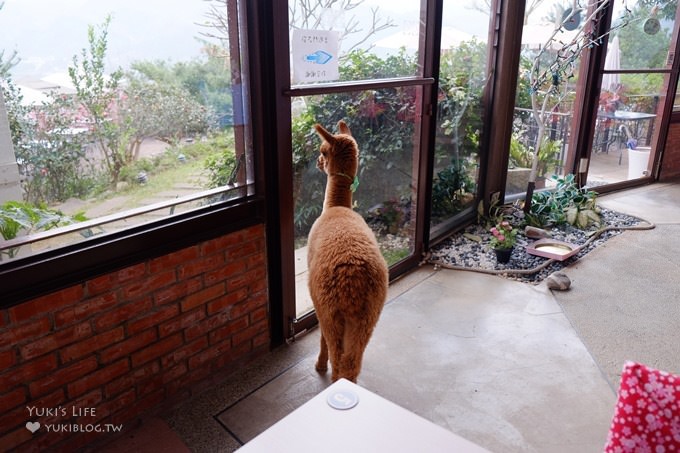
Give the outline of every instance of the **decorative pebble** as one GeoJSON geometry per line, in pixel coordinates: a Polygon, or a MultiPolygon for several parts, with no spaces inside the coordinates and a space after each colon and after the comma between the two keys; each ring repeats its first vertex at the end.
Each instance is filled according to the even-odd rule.
{"type": "Polygon", "coordinates": [[[566,291],[570,288],[571,282],[570,278],[563,272],[557,271],[547,277],[546,282],[548,288],[552,290],[566,291]]]}
{"type": "MultiPolygon", "coordinates": [[[[530,240],[521,228],[517,236],[517,243],[514,249],[509,263],[503,264],[497,263],[494,253],[488,243],[491,234],[480,225],[474,224],[454,234],[439,244],[431,250],[431,261],[440,262],[455,266],[490,270],[525,269],[532,269],[546,262],[547,258],[527,254],[525,248],[530,240]],[[467,238],[471,236],[478,236],[482,238],[482,242],[473,241],[467,238]]],[[[618,226],[627,227],[641,224],[641,219],[629,215],[602,208],[600,213],[602,226],[592,225],[586,229],[582,230],[568,224],[553,228],[549,232],[554,239],[566,242],[580,246],[586,243],[592,234],[604,226],[618,226]]],[[[621,234],[623,230],[611,230],[603,233],[572,257],[564,261],[555,261],[538,272],[526,275],[520,274],[502,274],[506,278],[534,284],[539,283],[551,274],[564,268],[583,257],[592,250],[605,242],[610,238],[621,234]]],[[[520,224],[518,219],[514,224],[520,224]]]]}
{"type": "Polygon", "coordinates": [[[526,226],[524,231],[527,238],[538,239],[547,238],[551,238],[552,234],[548,231],[543,229],[531,226],[526,226]]]}

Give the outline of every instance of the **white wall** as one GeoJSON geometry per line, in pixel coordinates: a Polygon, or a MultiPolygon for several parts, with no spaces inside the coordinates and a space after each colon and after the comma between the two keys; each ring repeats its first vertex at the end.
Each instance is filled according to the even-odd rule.
{"type": "Polygon", "coordinates": [[[20,182],[20,177],[13,148],[6,109],[2,94],[0,91],[0,203],[11,200],[16,201],[22,201],[22,196],[20,182]]]}

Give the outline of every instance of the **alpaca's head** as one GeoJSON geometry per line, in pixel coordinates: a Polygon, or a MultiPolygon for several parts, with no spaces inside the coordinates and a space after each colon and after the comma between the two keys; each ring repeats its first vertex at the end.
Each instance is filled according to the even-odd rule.
{"type": "Polygon", "coordinates": [[[317,161],[318,168],[329,175],[345,175],[351,180],[357,175],[358,165],[358,146],[345,122],[341,120],[338,123],[339,134],[334,135],[329,132],[320,125],[316,123],[315,127],[322,140],[320,148],[320,155],[317,161]]]}

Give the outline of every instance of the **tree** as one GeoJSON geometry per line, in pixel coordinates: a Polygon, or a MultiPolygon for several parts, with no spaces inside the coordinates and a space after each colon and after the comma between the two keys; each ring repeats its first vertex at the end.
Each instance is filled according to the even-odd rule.
{"type": "Polygon", "coordinates": [[[142,141],[147,138],[159,138],[169,142],[177,142],[182,136],[206,131],[210,125],[208,110],[184,88],[173,81],[164,79],[168,75],[161,64],[155,68],[150,64],[137,64],[138,71],[125,73],[119,68],[109,75],[105,74],[105,60],[107,48],[107,30],[111,20],[109,15],[100,27],[98,35],[92,26],[88,27],[89,48],[82,50],[80,57],[74,55],[73,64],[68,70],[75,88],[78,102],[83,106],[92,125],[91,135],[103,155],[112,184],[117,183],[122,169],[138,158],[142,141]],[[151,80],[139,71],[155,76],[159,81],[151,80]],[[126,88],[121,82],[127,76],[126,88]]]}
{"type": "MultiPolygon", "coordinates": [[[[666,62],[672,30],[662,26],[656,34],[649,34],[644,32],[643,26],[637,26],[635,27],[626,27],[618,32],[621,39],[621,45],[622,63],[623,67],[630,69],[663,68],[666,66],[666,62]]],[[[643,18],[653,16],[652,10],[654,6],[647,6],[639,3],[632,7],[631,13],[634,17],[643,18]]],[[[676,2],[669,2],[675,5],[676,2]]],[[[675,6],[672,11],[675,12],[675,6]]]]}
{"type": "Polygon", "coordinates": [[[123,76],[122,70],[118,69],[107,76],[105,69],[105,62],[108,43],[108,27],[111,21],[111,16],[107,16],[103,24],[99,27],[98,34],[92,24],[88,28],[88,38],[89,48],[82,49],[80,59],[76,54],[73,58],[73,66],[68,67],[68,73],[75,88],[78,101],[86,110],[88,118],[92,124],[91,134],[94,141],[98,146],[103,155],[105,163],[113,185],[118,182],[121,169],[126,163],[124,150],[127,144],[117,122],[116,102],[121,94],[120,87],[120,81],[123,76]]]}
{"type": "Polygon", "coordinates": [[[85,136],[73,128],[73,114],[78,109],[71,97],[52,93],[48,93],[48,100],[41,105],[26,106],[22,103],[23,97],[20,90],[15,86],[11,78],[6,78],[0,88],[6,103],[12,141],[17,163],[22,177],[21,182],[24,200],[38,204],[65,200],[71,197],[79,197],[85,195],[93,185],[93,176],[85,150],[85,136]]]}
{"type": "Polygon", "coordinates": [[[440,65],[440,78],[439,87],[440,93],[438,106],[440,110],[438,116],[443,119],[441,126],[445,135],[450,137],[456,161],[460,159],[460,151],[465,151],[469,154],[476,152],[479,145],[477,136],[483,125],[479,115],[482,92],[488,79],[486,71],[486,44],[475,39],[461,43],[455,48],[442,54],[440,65]]]}
{"type": "Polygon", "coordinates": [[[635,7],[643,10],[650,11],[655,10],[654,14],[658,15],[660,20],[663,19],[669,21],[674,21],[676,16],[677,0],[673,0],[662,2],[658,0],[638,0],[638,1],[635,7]]]}
{"type": "Polygon", "coordinates": [[[68,97],[52,95],[52,100],[34,109],[33,114],[38,116],[38,123],[30,122],[30,118],[24,120],[23,133],[19,144],[15,149],[21,171],[25,178],[22,182],[25,200],[38,204],[42,203],[61,202],[72,197],[83,197],[89,192],[94,184],[89,160],[86,153],[86,134],[75,131],[72,127],[73,118],[66,113],[75,111],[73,100],[68,97]]]}
{"type": "Polygon", "coordinates": [[[178,86],[168,83],[160,83],[138,76],[133,73],[127,73],[128,84],[122,97],[118,100],[119,122],[120,131],[126,136],[124,155],[126,165],[138,159],[141,145],[146,138],[156,138],[172,144],[177,143],[182,137],[205,132],[211,125],[208,109],[194,99],[188,91],[178,86]]]}
{"type": "Polygon", "coordinates": [[[435,152],[434,173],[431,202],[431,219],[436,222],[460,211],[471,201],[476,182],[471,171],[471,166],[476,164],[479,147],[479,135],[483,127],[481,115],[482,107],[482,93],[488,78],[486,68],[486,43],[474,39],[457,45],[441,55],[438,103],[438,138],[435,142],[435,152]]]}
{"type": "Polygon", "coordinates": [[[533,58],[531,68],[528,74],[531,103],[531,115],[537,126],[537,133],[533,153],[531,170],[525,198],[524,212],[529,212],[535,186],[541,148],[545,143],[545,133],[555,107],[559,105],[569,92],[567,80],[573,76],[579,60],[584,51],[600,44],[603,38],[616,29],[626,26],[630,19],[630,11],[626,9],[626,14],[619,22],[603,32],[598,31],[597,25],[605,8],[611,7],[612,0],[595,0],[581,8],[579,0],[573,0],[571,7],[566,14],[559,19],[552,34],[533,58]],[[558,38],[562,32],[572,27],[566,24],[580,23],[583,12],[587,17],[572,39],[564,43],[558,38]],[[546,61],[545,55],[549,55],[546,61]]]}
{"type": "Polygon", "coordinates": [[[230,66],[217,45],[206,43],[203,49],[205,57],[191,61],[172,64],[162,61],[149,61],[133,62],[132,67],[133,72],[126,76],[141,79],[145,79],[160,86],[172,87],[189,95],[194,101],[203,105],[205,109],[215,115],[218,122],[221,127],[233,124],[233,102],[232,98],[230,66]]]}
{"type": "Polygon", "coordinates": [[[23,134],[23,120],[28,114],[28,108],[23,103],[23,96],[20,90],[14,83],[11,77],[7,76],[1,80],[0,87],[5,103],[6,111],[9,123],[10,133],[14,147],[17,147],[23,134]]]}

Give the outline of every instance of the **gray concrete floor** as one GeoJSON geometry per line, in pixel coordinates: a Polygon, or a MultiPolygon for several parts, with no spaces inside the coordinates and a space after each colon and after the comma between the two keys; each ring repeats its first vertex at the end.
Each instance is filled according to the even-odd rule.
{"type": "MultiPolygon", "coordinates": [[[[542,284],[534,286],[484,274],[436,269],[425,265],[390,286],[389,299],[366,353],[359,385],[493,452],[602,452],[614,408],[618,383],[609,380],[550,290],[542,284]]],[[[166,446],[163,451],[232,452],[331,384],[327,376],[318,376],[313,367],[317,351],[318,331],[313,331],[295,343],[281,347],[247,367],[221,379],[218,384],[108,446],[105,451],[153,451],[136,448],[147,436],[158,436],[161,428],[166,441],[174,441],[174,447],[166,446]]],[[[601,205],[660,223],[680,223],[680,184],[656,184],[601,197],[601,205]]]]}

